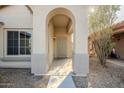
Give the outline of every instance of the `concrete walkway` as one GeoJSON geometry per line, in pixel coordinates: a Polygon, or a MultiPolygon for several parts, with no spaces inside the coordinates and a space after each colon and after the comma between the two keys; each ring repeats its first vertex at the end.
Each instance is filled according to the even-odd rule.
{"type": "Polygon", "coordinates": [[[47,88],[75,88],[75,85],[71,75],[66,75],[68,76],[51,76],[49,80],[47,88]]]}
{"type": "Polygon", "coordinates": [[[54,61],[51,66],[50,71],[49,69],[48,75],[50,75],[50,78],[48,83],[47,88],[75,88],[75,85],[73,81],[71,73],[72,71],[72,59],[58,59],[54,60],[54,61]]]}

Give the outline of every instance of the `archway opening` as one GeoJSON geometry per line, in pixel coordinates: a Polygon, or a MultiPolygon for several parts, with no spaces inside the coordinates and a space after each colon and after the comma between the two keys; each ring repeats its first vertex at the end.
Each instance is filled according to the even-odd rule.
{"type": "Polygon", "coordinates": [[[48,22],[47,26],[48,34],[48,48],[49,62],[48,64],[49,68],[50,68],[48,73],[54,75],[65,75],[70,73],[71,71],[72,73],[72,62],[73,46],[73,40],[74,24],[74,19],[72,13],[68,10],[64,8],[58,8],[56,9],[55,9],[49,13],[48,18],[49,19],[48,22]]]}

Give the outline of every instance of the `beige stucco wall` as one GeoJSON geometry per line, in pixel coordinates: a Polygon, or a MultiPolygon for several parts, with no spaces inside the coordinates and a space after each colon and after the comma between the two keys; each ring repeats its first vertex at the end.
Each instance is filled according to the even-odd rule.
{"type": "Polygon", "coordinates": [[[87,76],[87,75],[89,71],[89,60],[87,42],[88,44],[88,23],[87,25],[88,19],[87,20],[88,14],[88,6],[78,5],[73,6],[63,5],[46,6],[42,6],[38,5],[40,6],[31,6],[31,7],[33,11],[33,37],[32,42],[33,40],[32,49],[33,47],[32,52],[31,67],[32,73],[34,73],[36,75],[41,75],[45,74],[48,70],[49,66],[48,65],[48,41],[47,43],[48,38],[47,33],[48,29],[47,25],[50,18],[51,20],[51,17],[58,13],[64,14],[70,17],[74,23],[74,41],[73,46],[74,44],[73,61],[73,70],[76,75],[78,75],[87,76]],[[64,10],[57,10],[53,12],[51,11],[58,8],[62,8],[64,10]]]}
{"type": "MultiPolygon", "coordinates": [[[[36,32],[40,30],[42,32],[37,33],[36,37],[37,35],[38,37],[38,33],[43,39],[42,42],[42,44],[40,42],[39,45],[37,49],[36,47],[34,51],[38,53],[42,51],[44,53],[45,51],[46,53],[48,49],[47,49],[46,45],[47,45],[44,40],[47,37],[43,37],[46,36],[46,31],[47,27],[46,29],[47,22],[46,22],[48,14],[53,10],[57,8],[63,8],[67,9],[72,12],[76,20],[76,25],[77,23],[78,24],[79,19],[81,22],[81,24],[75,26],[77,27],[75,28],[78,30],[83,29],[84,27],[84,31],[82,31],[81,30],[81,34],[83,38],[83,41],[85,41],[84,43],[88,44],[86,43],[87,41],[88,33],[86,28],[87,26],[87,22],[84,20],[87,20],[87,11],[88,7],[86,6],[79,6],[81,5],[75,6],[71,6],[61,5],[47,6],[48,5],[44,6],[39,6],[41,5],[37,6],[39,5],[35,6],[31,6],[33,10],[34,14],[33,12],[33,20],[34,20],[33,22],[34,26],[33,24],[34,28],[34,32],[36,32]],[[41,49],[40,51],[38,50],[41,46],[43,47],[42,45],[43,43],[44,44],[44,48],[41,49]],[[43,33],[44,34],[39,34],[39,33],[43,33]],[[41,26],[42,24],[42,28],[41,26]],[[81,13],[82,12],[84,13],[81,13]],[[81,27],[78,27],[79,26],[81,27]],[[38,29],[35,29],[36,28],[38,29]]],[[[80,42],[76,42],[76,46],[77,45],[76,47],[79,47],[79,48],[76,48],[76,51],[80,53],[80,51],[82,54],[82,51],[81,51],[80,50],[80,46],[81,45],[77,44],[78,43],[80,42]]],[[[83,53],[87,53],[87,45],[84,45],[82,49],[81,47],[81,49],[84,50],[83,53]]],[[[79,35],[80,33],[78,34],[77,32],[77,35],[79,35]]],[[[34,42],[36,43],[38,42],[34,42]]],[[[34,44],[36,45],[38,44],[34,44]]]]}
{"type": "Polygon", "coordinates": [[[67,46],[67,56],[68,58],[72,58],[73,48],[72,35],[73,34],[69,34],[67,38],[68,39],[67,46]]]}
{"type": "MultiPolygon", "coordinates": [[[[54,58],[58,58],[59,56],[58,57],[58,52],[63,52],[65,51],[63,50],[66,50],[65,54],[67,54],[65,56],[69,58],[73,57],[72,56],[72,38],[70,33],[67,33],[67,31],[71,29],[68,28],[68,29],[64,27],[56,27],[54,26],[52,21],[51,20],[48,24],[48,33],[49,37],[48,40],[49,38],[48,42],[49,48],[48,52],[49,56],[49,67],[51,65],[54,60],[54,58]],[[59,39],[59,37],[64,38],[62,39],[67,38],[65,40],[67,41],[63,42],[63,44],[59,46],[66,45],[66,48],[62,48],[58,51],[57,46],[57,39],[59,39]]],[[[60,42],[59,44],[61,44],[60,42]]]]}
{"type": "Polygon", "coordinates": [[[16,5],[12,6],[9,6],[5,8],[0,10],[0,21],[5,23],[4,27],[7,28],[32,28],[33,26],[33,17],[29,10],[24,6],[20,5],[16,5]]]}
{"type": "Polygon", "coordinates": [[[0,22],[3,22],[4,23],[4,27],[0,28],[0,57],[2,57],[6,54],[5,51],[7,49],[3,49],[6,48],[5,44],[3,44],[7,42],[5,41],[7,37],[5,37],[6,32],[4,32],[8,30],[7,29],[11,30],[12,29],[17,29],[17,30],[21,28],[22,30],[25,29],[29,29],[32,33],[33,23],[33,17],[29,10],[24,6],[14,5],[16,6],[9,6],[4,8],[0,10],[0,22]]]}
{"type": "MultiPolygon", "coordinates": [[[[53,16],[50,20],[48,24],[48,40],[49,50],[48,48],[49,62],[48,67],[51,65],[55,58],[68,58],[66,57],[71,58],[72,56],[72,40],[71,36],[72,28],[72,24],[71,19],[69,23],[70,24],[66,24],[66,22],[62,24],[61,25],[61,26],[56,26],[57,22],[56,24],[55,21],[52,19],[57,17],[55,16],[57,15],[53,16]],[[65,25],[67,26],[62,26],[64,25],[65,25]]],[[[64,21],[64,18],[63,20],[61,19],[57,19],[58,22],[64,21]]]]}
{"type": "Polygon", "coordinates": [[[0,60],[0,67],[11,68],[30,68],[31,66],[31,62],[29,60],[32,58],[25,56],[27,57],[23,56],[8,56],[6,55],[7,45],[7,35],[6,31],[9,30],[13,30],[11,31],[16,30],[14,31],[21,30],[28,30],[32,32],[33,24],[33,17],[29,10],[24,6],[22,5],[10,5],[12,6],[8,6],[2,9],[0,9],[0,22],[3,22],[4,24],[3,28],[0,28],[0,58],[3,60],[0,60]],[[29,59],[27,62],[26,59],[29,59]],[[23,62],[19,61],[22,60],[23,60],[23,62]],[[14,62],[12,61],[15,60],[14,62]]]}
{"type": "MultiPolygon", "coordinates": [[[[69,34],[67,33],[67,28],[63,28],[63,27],[60,28],[60,27],[59,28],[55,28],[55,37],[63,37],[63,38],[66,38],[66,40],[65,43],[62,44],[65,44],[66,43],[66,46],[67,48],[66,48],[66,57],[70,58],[70,57],[72,57],[72,38],[71,38],[71,34],[69,34]]],[[[57,49],[56,49],[56,46],[55,46],[55,56],[57,58],[57,51],[56,51],[57,49]]],[[[61,52],[64,51],[64,49],[59,50],[61,52]]],[[[57,39],[57,38],[56,38],[57,39]]],[[[55,45],[56,45],[56,44],[55,45]]]]}
{"type": "MultiPolygon", "coordinates": [[[[41,5],[37,6],[32,6],[34,5],[30,6],[33,12],[33,15],[30,14],[30,13],[25,6],[10,6],[1,10],[0,11],[0,21],[3,21],[5,24],[5,28],[32,28],[33,26],[32,37],[32,47],[31,64],[31,72],[35,74],[36,75],[41,75],[46,74],[46,73],[48,70],[50,62],[49,61],[49,55],[53,55],[52,54],[52,51],[51,54],[49,54],[48,53],[49,48],[48,47],[48,25],[47,25],[50,18],[54,16],[55,14],[59,13],[66,15],[71,18],[73,23],[74,23],[74,41],[73,46],[74,44],[73,53],[73,70],[77,75],[81,75],[85,76],[88,74],[89,70],[89,64],[88,53],[87,44],[88,34],[87,19],[88,15],[87,11],[88,7],[86,6],[79,5],[75,6],[64,5],[44,6],[41,5]],[[62,9],[54,11],[55,12],[49,13],[52,11],[58,8],[62,8],[62,9]],[[47,15],[51,14],[50,15],[50,16],[47,15]]],[[[15,64],[19,66],[24,66],[24,64],[20,63],[6,63],[2,63],[2,66],[6,64],[6,66],[10,66],[10,64],[11,64],[12,67],[15,66],[15,64]],[[14,64],[13,66],[12,65],[13,64],[14,64]]],[[[51,57],[50,59],[51,61],[53,57],[51,57]]],[[[52,29],[52,28],[53,27],[49,28],[52,29]]],[[[67,50],[70,51],[72,50],[67,50]]],[[[29,66],[30,68],[30,65],[28,65],[29,66]]]]}
{"type": "Polygon", "coordinates": [[[49,42],[49,48],[48,52],[49,56],[49,67],[53,61],[54,57],[54,38],[53,40],[54,34],[54,27],[52,22],[49,22],[48,27],[48,31],[49,39],[48,44],[49,42]]]}
{"type": "MultiPolygon", "coordinates": [[[[57,58],[58,57],[57,52],[58,48],[57,50],[57,40],[56,39],[58,39],[60,37],[67,38],[66,33],[66,28],[62,28],[64,27],[60,28],[62,27],[57,28],[56,26],[55,31],[55,38],[56,36],[55,42],[55,58],[57,58]]],[[[58,51],[61,52],[64,50],[62,49],[60,50],[58,51]]],[[[65,43],[66,43],[66,42],[65,41],[65,43]]]]}
{"type": "MultiPolygon", "coordinates": [[[[49,65],[51,61],[49,63],[49,55],[51,55],[50,61],[51,60],[53,59],[52,54],[53,50],[49,50],[51,51],[51,54],[48,54],[48,49],[49,51],[48,44],[48,29],[49,29],[53,29],[52,26],[49,28],[48,26],[48,22],[50,18],[54,16],[54,14],[60,13],[66,15],[71,18],[73,23],[74,23],[74,41],[73,46],[74,44],[73,53],[73,70],[77,75],[81,75],[85,76],[88,74],[89,70],[89,63],[88,54],[87,43],[88,35],[87,18],[88,14],[87,11],[88,7],[86,6],[79,5],[75,6],[64,5],[44,6],[41,5],[33,6],[34,5],[30,6],[33,12],[33,15],[31,14],[30,13],[25,6],[10,6],[1,10],[0,11],[0,21],[3,21],[5,24],[5,28],[33,28],[32,35],[32,47],[31,64],[31,72],[35,74],[36,75],[41,75],[46,74],[49,68],[49,65]],[[55,12],[50,13],[52,10],[56,9],[58,8],[62,8],[62,9],[54,11],[55,12]],[[50,16],[48,16],[49,14],[49,12],[50,14],[50,16]]],[[[16,63],[16,65],[20,66],[24,66],[24,64],[20,63],[16,63]]],[[[7,66],[11,64],[12,68],[13,67],[11,63],[6,64],[6,67],[7,66]]],[[[64,33],[60,31],[61,30],[59,27],[59,31],[62,33],[60,34],[64,33]]],[[[55,31],[58,31],[58,29],[57,27],[55,31]]],[[[60,33],[57,32],[58,37],[60,33]]],[[[5,64],[2,63],[2,66],[5,65],[5,64]]],[[[70,45],[70,42],[67,44],[70,45]]],[[[51,45],[52,47],[52,42],[51,45]]],[[[72,50],[67,50],[70,51],[72,50]]],[[[29,66],[30,68],[30,65],[28,65],[29,66]]]]}
{"type": "MultiPolygon", "coordinates": [[[[54,9],[57,8],[64,8],[69,10],[70,11],[71,11],[75,18],[75,25],[74,46],[74,53],[73,68],[74,72],[80,75],[86,76],[86,75],[89,71],[88,54],[87,43],[88,35],[87,18],[87,6],[59,6],[55,5],[57,6],[31,6],[33,10],[33,42],[32,49],[33,47],[32,54],[32,60],[31,64],[32,68],[32,73],[35,73],[37,75],[45,74],[47,72],[48,68],[47,56],[48,50],[48,44],[46,40],[47,40],[47,32],[46,34],[47,28],[47,22],[46,20],[50,19],[48,18],[47,18],[49,13],[54,9]],[[40,42],[38,41],[41,40],[40,42]]],[[[69,15],[72,19],[72,17],[69,12],[65,11],[67,15],[69,15]]],[[[63,13],[62,10],[61,13],[63,13]]]]}
{"type": "Polygon", "coordinates": [[[124,34],[123,34],[121,35],[120,36],[120,40],[116,40],[116,50],[119,55],[121,59],[124,59],[124,34]]]}

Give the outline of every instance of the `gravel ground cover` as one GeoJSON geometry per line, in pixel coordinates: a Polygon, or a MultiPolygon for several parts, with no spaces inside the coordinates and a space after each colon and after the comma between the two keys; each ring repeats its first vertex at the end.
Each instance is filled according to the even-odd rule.
{"type": "MultiPolygon", "coordinates": [[[[92,88],[124,88],[124,66],[116,65],[119,63],[118,60],[110,60],[114,62],[107,62],[106,66],[107,64],[107,67],[106,68],[101,66],[97,58],[90,58],[89,73],[88,78],[86,78],[79,76],[73,76],[73,79],[77,88],[83,88],[87,87],[92,88]],[[86,81],[86,80],[88,79],[88,85],[86,81]],[[115,62],[117,63],[114,63],[115,62]]],[[[122,61],[121,63],[123,63],[122,61]]]]}
{"type": "Polygon", "coordinates": [[[0,87],[3,88],[43,88],[47,87],[48,82],[49,78],[49,75],[43,76],[35,76],[31,74],[30,69],[0,69],[0,76],[1,74],[0,83],[0,87]]]}
{"type": "MultiPolygon", "coordinates": [[[[88,78],[86,78],[79,76],[73,76],[73,79],[77,88],[82,88],[88,86],[89,88],[93,87],[91,88],[124,88],[124,66],[122,66],[112,63],[114,62],[118,62],[114,60],[113,62],[107,62],[107,66],[106,68],[101,66],[97,58],[90,58],[90,64],[89,68],[90,74],[89,72],[88,78]],[[88,80],[88,85],[86,81],[86,80],[88,80]]],[[[39,76],[35,76],[31,74],[30,69],[2,69],[1,67],[0,72],[0,87],[3,88],[46,88],[48,84],[48,81],[50,77],[50,75],[39,76]]]]}
{"type": "Polygon", "coordinates": [[[121,66],[108,62],[107,62],[106,66],[107,64],[107,68],[101,66],[97,58],[90,58],[90,71],[88,79],[89,83],[89,87],[100,88],[124,88],[124,67],[122,66],[121,66]]]}

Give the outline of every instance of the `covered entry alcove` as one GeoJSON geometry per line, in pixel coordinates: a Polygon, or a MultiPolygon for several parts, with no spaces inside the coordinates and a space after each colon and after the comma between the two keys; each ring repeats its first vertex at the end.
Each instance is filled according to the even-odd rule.
{"type": "Polygon", "coordinates": [[[86,6],[58,6],[54,5],[56,6],[37,6],[33,7],[33,25],[32,50],[32,60],[31,64],[32,73],[39,75],[46,74],[48,71],[50,67],[50,66],[55,58],[65,58],[72,57],[72,68],[75,75],[78,75],[86,77],[89,71],[88,48],[87,50],[88,30],[87,22],[88,12],[88,7],[86,6]],[[72,42],[72,32],[73,34],[73,44],[72,42]],[[70,30],[72,26],[72,30],[69,31],[69,28],[70,30]],[[70,38],[71,41],[70,42],[68,38],[70,38]],[[70,24],[70,28],[69,26],[70,24]],[[66,27],[66,31],[65,29],[66,27]],[[72,52],[73,50],[73,54],[72,52]]]}
{"type": "MultiPolygon", "coordinates": [[[[53,66],[55,67],[51,67],[56,69],[58,66],[56,68],[56,65],[59,65],[59,69],[64,71],[63,67],[63,65],[66,69],[68,64],[69,68],[68,66],[69,69],[65,71],[71,71],[72,69],[72,63],[69,62],[72,62],[71,57],[72,59],[72,52],[73,48],[72,50],[73,40],[72,36],[74,29],[73,31],[74,27],[74,23],[73,25],[74,18],[71,12],[68,10],[64,8],[57,8],[53,10],[49,13],[47,19],[48,17],[48,46],[49,62],[49,66],[53,66]],[[67,61],[68,63],[66,63],[67,61]]],[[[66,74],[70,72],[62,73],[62,72],[61,70],[61,74],[66,74]]],[[[58,72],[55,72],[51,74],[55,74],[58,72]]],[[[50,70],[55,70],[53,69],[52,69],[50,70]]],[[[59,72],[58,74],[60,74],[59,72]]]]}

